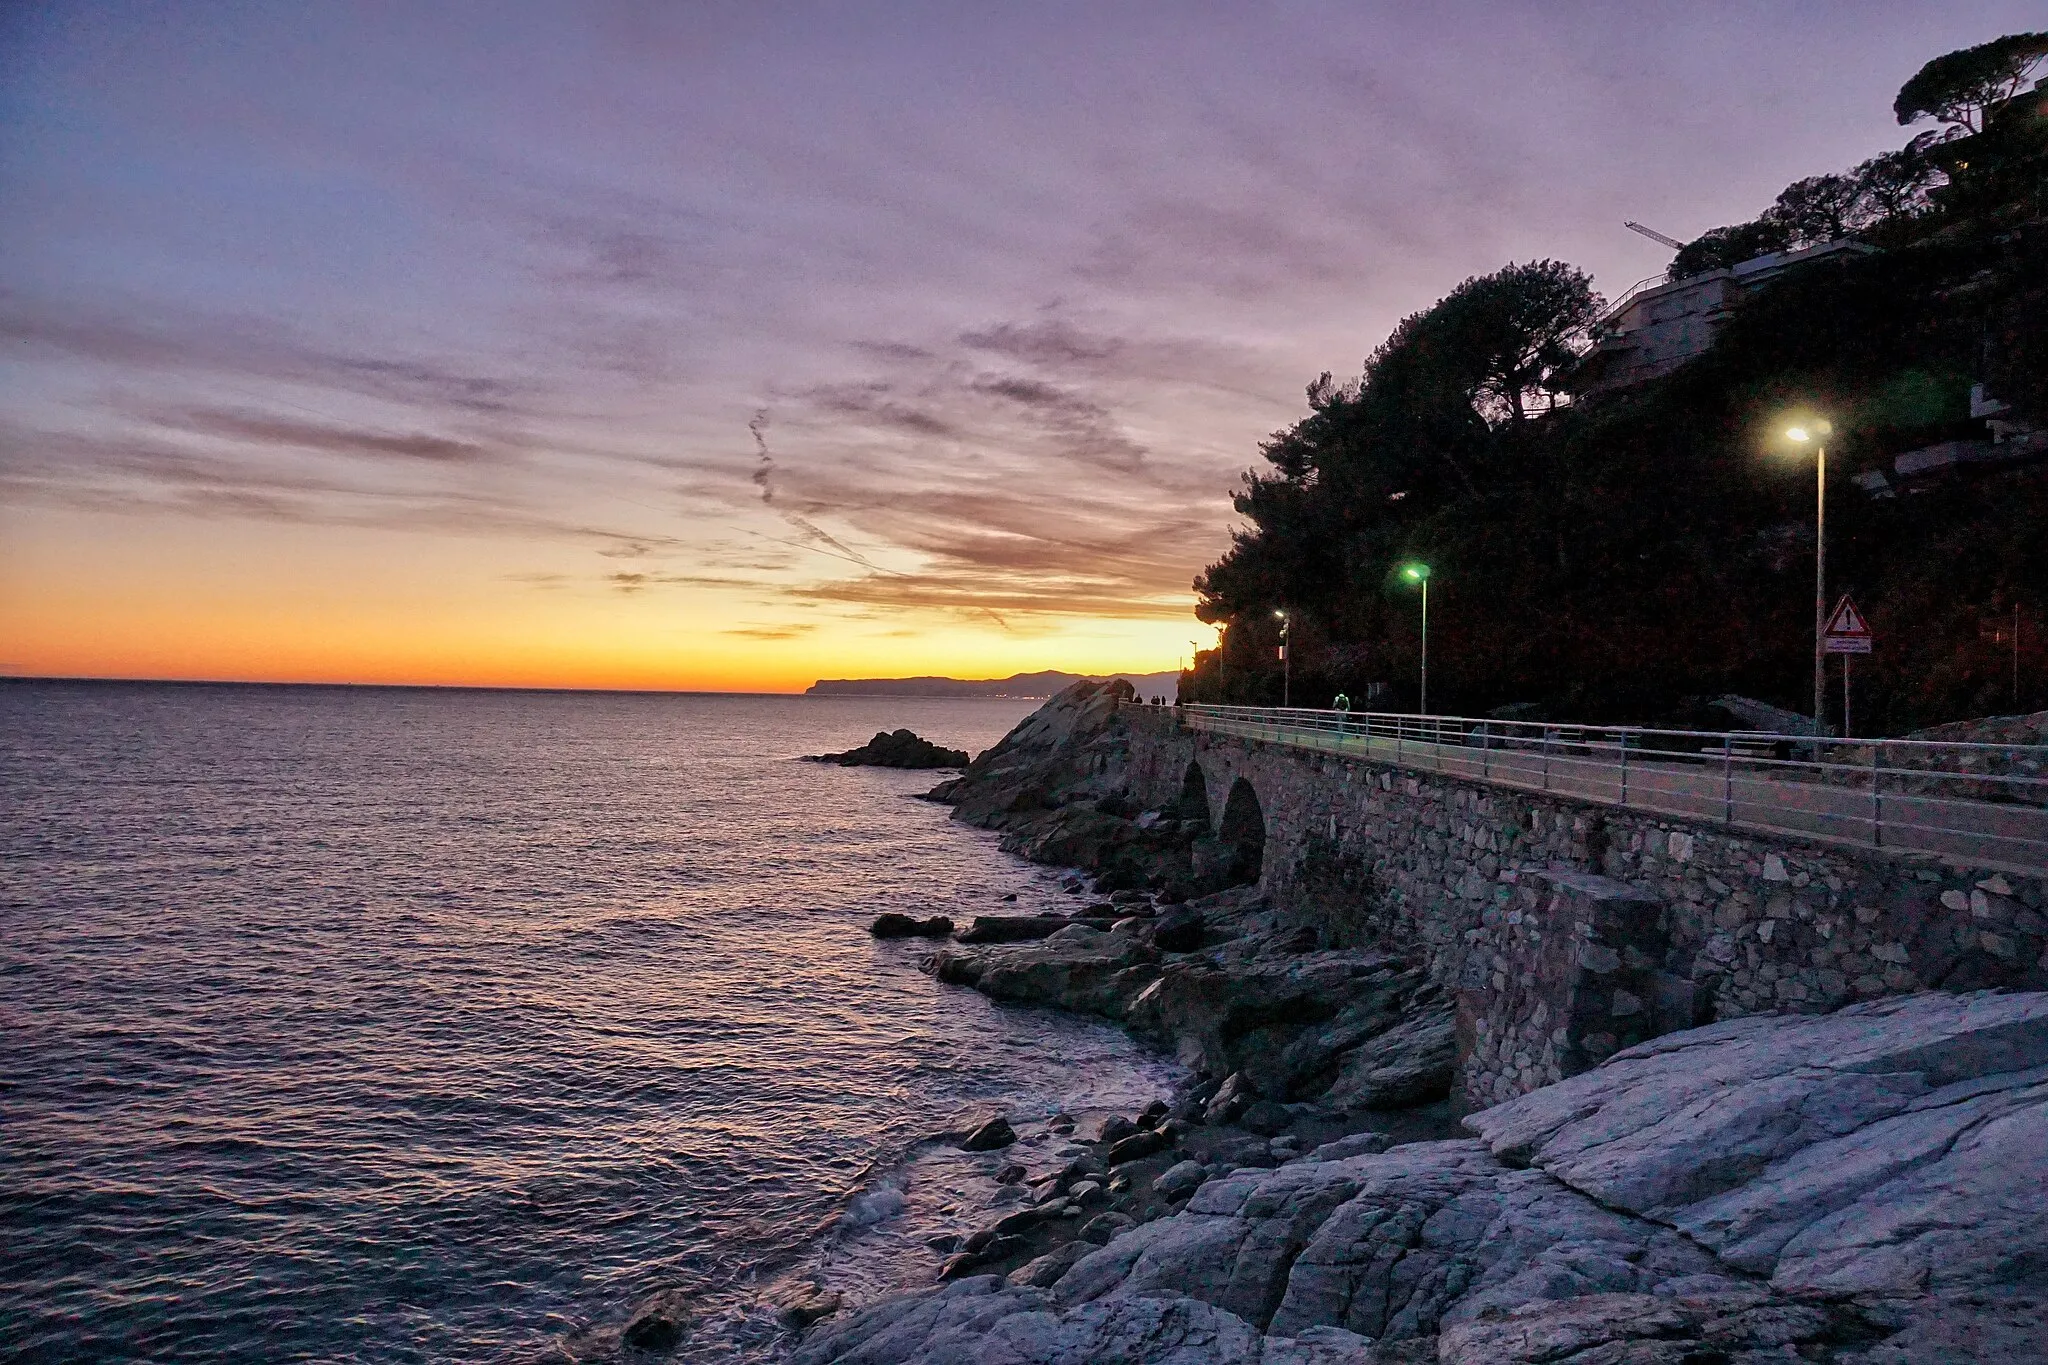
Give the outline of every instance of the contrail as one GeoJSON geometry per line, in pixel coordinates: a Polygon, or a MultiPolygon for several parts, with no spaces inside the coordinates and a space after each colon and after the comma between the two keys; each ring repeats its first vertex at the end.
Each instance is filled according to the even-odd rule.
{"type": "MultiPolygon", "coordinates": [[[[759,459],[750,480],[761,489],[761,499],[764,504],[774,507],[773,477],[775,466],[765,435],[770,419],[769,409],[764,408],[757,410],[747,426],[756,446],[759,459]]],[[[876,568],[856,552],[804,518],[782,508],[776,508],[777,513],[788,523],[808,536],[833,547],[840,555],[869,568],[876,568]]]]}
{"type": "MultiPolygon", "coordinates": [[[[786,522],[810,538],[800,542],[770,536],[750,530],[746,532],[768,541],[844,560],[872,571],[914,580],[914,575],[875,564],[804,518],[782,508],[773,508],[786,522]],[[816,541],[831,546],[831,550],[823,549],[816,541]]],[[[776,466],[764,434],[771,420],[769,409],[757,409],[748,425],[759,456],[751,481],[760,488],[763,504],[774,506],[773,474],[776,466]]],[[[1012,632],[1005,619],[990,608],[979,606],[974,609],[989,617],[1006,633],[1012,632]]]]}

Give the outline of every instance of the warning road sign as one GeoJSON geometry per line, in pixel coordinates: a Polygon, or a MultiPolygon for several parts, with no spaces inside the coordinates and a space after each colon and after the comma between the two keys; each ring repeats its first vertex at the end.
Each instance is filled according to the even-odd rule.
{"type": "Polygon", "coordinates": [[[1824,633],[1824,651],[1830,653],[1870,653],[1873,647],[1873,638],[1869,625],[1849,596],[1844,595],[1836,605],[1827,623],[1824,633]]]}

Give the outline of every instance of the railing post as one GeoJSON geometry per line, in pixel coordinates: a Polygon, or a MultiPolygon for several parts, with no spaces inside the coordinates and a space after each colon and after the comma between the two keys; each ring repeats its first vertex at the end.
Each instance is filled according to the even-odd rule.
{"type": "Polygon", "coordinates": [[[1870,773],[1872,809],[1872,845],[1879,848],[1883,846],[1883,816],[1881,790],[1881,741],[1872,738],[1870,773]]]}
{"type": "Polygon", "coordinates": [[[1542,762],[1542,781],[1541,790],[1545,792],[1549,791],[1550,765],[1550,746],[1552,729],[1548,724],[1543,727],[1541,754],[1542,762]]]}
{"type": "Polygon", "coordinates": [[[1628,800],[1628,731],[1624,729],[1620,734],[1620,805],[1626,807],[1628,800]]]}
{"type": "Polygon", "coordinates": [[[1733,823],[1734,807],[1732,789],[1732,736],[1723,734],[1722,741],[1724,760],[1724,819],[1729,825],[1733,823]]]}

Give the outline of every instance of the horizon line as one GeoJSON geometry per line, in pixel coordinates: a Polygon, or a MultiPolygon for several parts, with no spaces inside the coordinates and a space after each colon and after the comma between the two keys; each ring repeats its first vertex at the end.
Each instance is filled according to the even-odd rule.
{"type": "MultiPolygon", "coordinates": [[[[1004,682],[1023,673],[996,678],[955,678],[945,675],[916,675],[908,678],[844,679],[816,679],[807,687],[788,690],[631,687],[524,684],[401,682],[150,677],[107,675],[50,675],[0,673],[0,686],[46,683],[101,686],[129,685],[148,686],[308,688],[454,691],[675,696],[802,697],[811,695],[809,688],[824,682],[890,682],[931,680],[964,683],[1004,682]]],[[[937,700],[1043,699],[1025,694],[986,694],[976,697],[879,692],[841,693],[824,696],[907,698],[937,700]]],[[[1098,673],[1075,673],[1068,675],[1083,680],[1136,674],[1130,669],[1098,673]]],[[[1058,668],[1032,671],[1066,673],[1058,668]]],[[[1181,670],[1148,670],[1152,673],[1177,672],[1181,670]]]]}

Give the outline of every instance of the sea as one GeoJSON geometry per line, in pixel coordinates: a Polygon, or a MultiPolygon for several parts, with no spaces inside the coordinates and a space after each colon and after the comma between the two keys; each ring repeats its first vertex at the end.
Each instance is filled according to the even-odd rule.
{"type": "Polygon", "coordinates": [[[882,910],[954,916],[1074,908],[1072,877],[1016,859],[920,796],[942,775],[799,762],[902,726],[954,748],[986,749],[1037,704],[1027,700],[710,695],[14,681],[0,684],[0,1358],[25,1361],[370,1362],[611,1360],[634,1308],[656,1297],[683,1306],[692,1327],[675,1360],[774,1361],[790,1344],[773,1304],[812,1284],[858,1303],[932,1280],[943,1254],[928,1243],[989,1222],[999,1155],[970,1156],[935,1138],[970,1112],[1131,1112],[1179,1080],[1174,1064],[1100,1021],[998,1004],[920,973],[921,943],[873,941],[866,926],[882,910]]]}

